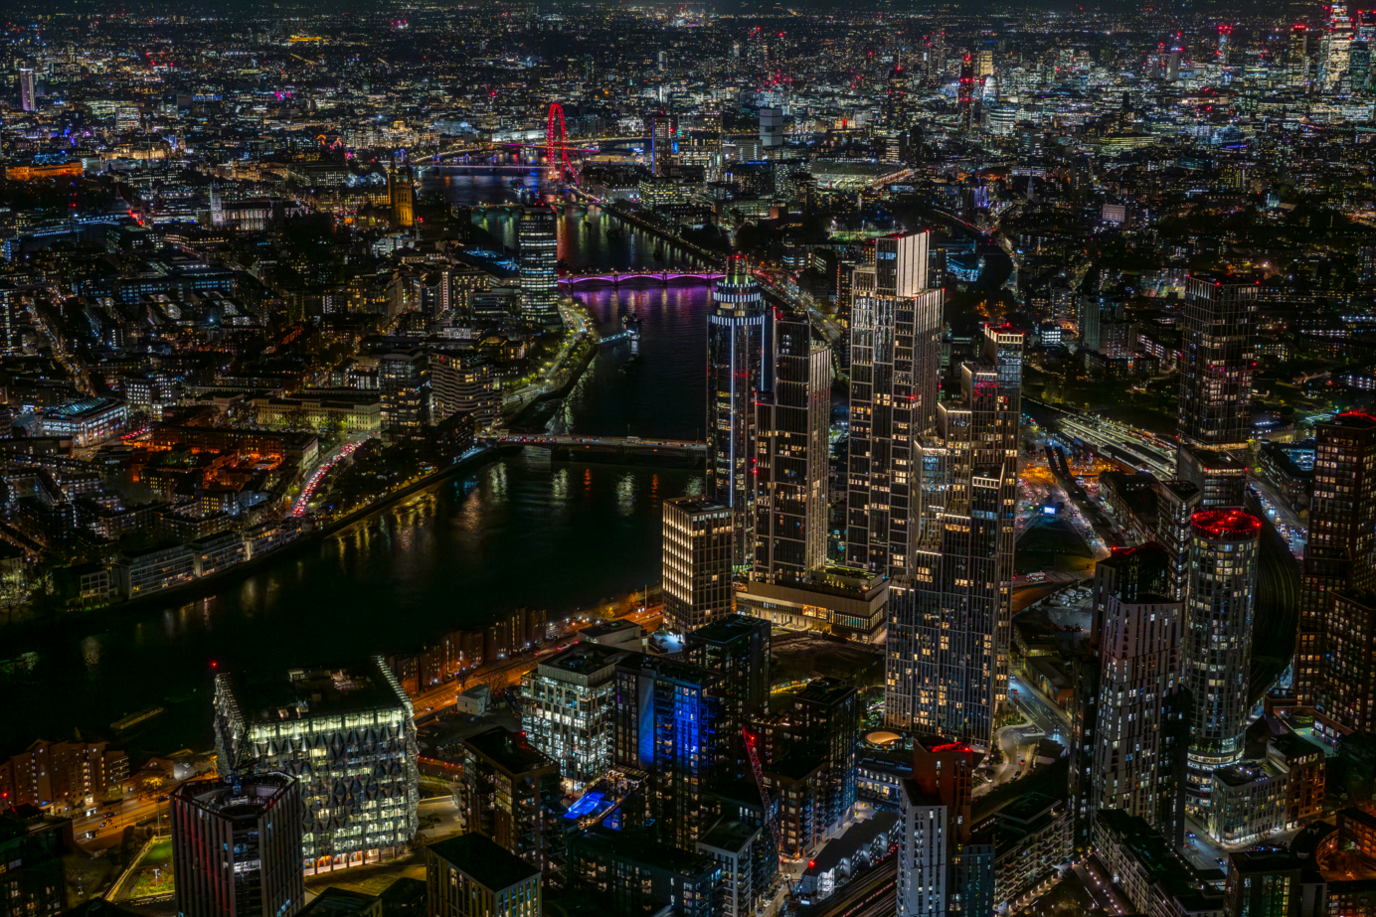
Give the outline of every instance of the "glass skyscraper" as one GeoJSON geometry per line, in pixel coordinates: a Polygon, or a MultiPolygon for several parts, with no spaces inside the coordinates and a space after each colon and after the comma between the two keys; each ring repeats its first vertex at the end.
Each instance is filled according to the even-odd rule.
{"type": "Polygon", "coordinates": [[[1254,366],[1253,334],[1257,304],[1258,287],[1252,283],[1225,283],[1221,280],[1196,276],[1188,279],[1184,309],[1186,319],[1182,344],[1178,430],[1181,442],[1209,448],[1240,448],[1245,446],[1251,430],[1251,382],[1254,366]]]}
{"type": "Polygon", "coordinates": [[[733,258],[727,275],[717,283],[713,296],[715,307],[708,319],[707,415],[707,496],[726,506],[731,513],[733,538],[732,566],[737,569],[750,566],[754,558],[755,513],[752,468],[756,454],[756,401],[766,376],[765,355],[768,317],[761,292],[747,272],[743,260],[733,258]]]}
{"type": "Polygon", "coordinates": [[[913,493],[911,573],[895,582],[886,648],[887,660],[885,698],[886,721],[895,728],[942,732],[985,747],[992,741],[995,718],[1007,695],[1017,480],[1016,456],[1019,433],[1022,335],[1005,329],[985,328],[983,358],[962,368],[962,400],[938,405],[936,433],[923,439],[908,472],[913,493]]]}
{"type": "Polygon", "coordinates": [[[557,275],[558,249],[558,212],[552,207],[538,206],[527,208],[523,211],[518,224],[518,260],[522,319],[536,326],[555,326],[559,325],[557,275]]]}
{"type": "Polygon", "coordinates": [[[849,565],[892,577],[908,572],[910,566],[915,495],[913,491],[917,438],[931,429],[935,418],[939,368],[938,336],[941,325],[942,290],[927,288],[928,232],[892,235],[876,240],[875,263],[854,271],[851,338],[850,445],[849,457],[846,560],[849,565]]]}
{"type": "Polygon", "coordinates": [[[1207,810],[1211,793],[1213,771],[1240,761],[1244,752],[1255,601],[1261,521],[1240,508],[1200,510],[1192,519],[1191,553],[1182,659],[1182,686],[1190,692],[1193,710],[1188,751],[1187,808],[1196,814],[1207,810]]]}

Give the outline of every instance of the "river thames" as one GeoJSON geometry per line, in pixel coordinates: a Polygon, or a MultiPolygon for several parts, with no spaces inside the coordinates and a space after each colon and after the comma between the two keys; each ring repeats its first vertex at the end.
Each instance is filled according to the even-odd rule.
{"type": "MultiPolygon", "coordinates": [[[[225,582],[217,595],[200,600],[73,616],[45,628],[8,633],[0,650],[0,731],[11,754],[35,739],[109,735],[111,722],[152,705],[167,708],[150,726],[116,745],[147,752],[210,747],[210,697],[212,672],[240,668],[275,670],[418,648],[446,631],[483,624],[505,611],[523,606],[547,609],[553,618],[656,583],[660,577],[660,507],[663,499],[701,491],[701,474],[691,470],[540,461],[539,456],[510,456],[414,495],[312,547],[225,582]]],[[[518,425],[523,428],[648,437],[701,438],[705,393],[705,328],[711,289],[699,286],[578,292],[604,334],[621,330],[621,317],[634,310],[643,328],[638,356],[627,341],[604,346],[569,395],[531,409],[518,425]]],[[[576,269],[691,265],[636,231],[616,229],[595,212],[568,214],[561,225],[561,257],[576,269]]],[[[443,182],[443,193],[456,204],[499,199],[509,194],[509,176],[495,175],[428,176],[421,191],[443,182]]],[[[509,218],[491,217],[488,230],[499,243],[509,231],[509,218]]]]}

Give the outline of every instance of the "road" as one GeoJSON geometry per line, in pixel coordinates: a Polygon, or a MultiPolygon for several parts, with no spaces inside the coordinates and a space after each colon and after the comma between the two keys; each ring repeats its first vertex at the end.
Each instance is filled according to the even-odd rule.
{"type": "Polygon", "coordinates": [[[1074,864],[1072,868],[1098,907],[1102,908],[1111,917],[1135,913],[1130,902],[1120,895],[1114,887],[1109,873],[1094,856],[1082,862],[1074,864]]]}
{"type": "Polygon", "coordinates": [[[569,333],[555,356],[541,368],[537,377],[519,388],[508,392],[505,396],[503,407],[508,408],[522,405],[563,384],[559,379],[559,375],[564,369],[565,362],[585,340],[592,340],[590,336],[590,326],[586,315],[578,310],[559,306],[560,315],[569,333]]]}
{"type": "MultiPolygon", "coordinates": [[[[518,685],[525,674],[533,670],[541,660],[578,642],[575,633],[535,653],[500,661],[492,665],[483,664],[458,679],[422,690],[411,697],[416,717],[420,718],[453,705],[458,694],[465,685],[486,684],[495,692],[518,685]]],[[[631,620],[650,631],[657,629],[662,613],[662,605],[652,605],[617,620],[631,620]]]]}
{"type": "Polygon", "coordinates": [[[322,483],[339,461],[349,456],[372,437],[366,436],[352,438],[342,443],[322,459],[318,459],[316,466],[305,480],[300,493],[291,510],[291,515],[297,517],[303,516],[322,483]]]}
{"type": "Polygon", "coordinates": [[[418,804],[418,814],[421,827],[418,833],[430,841],[441,839],[461,833],[464,827],[458,807],[451,796],[440,796],[420,800],[418,804]]]}
{"type": "MultiPolygon", "coordinates": [[[[114,804],[97,805],[98,814],[91,816],[80,816],[73,819],[73,830],[76,841],[86,850],[93,851],[122,844],[125,829],[155,817],[166,819],[168,812],[168,804],[165,798],[159,802],[157,797],[139,797],[114,804]],[[113,817],[107,817],[107,812],[114,812],[113,817]]],[[[160,796],[170,793],[173,787],[168,787],[160,796]]]]}
{"type": "Polygon", "coordinates": [[[1042,734],[1041,730],[1031,722],[1007,727],[997,730],[995,738],[1003,752],[1003,762],[993,769],[991,780],[976,787],[972,794],[976,798],[986,795],[1013,780],[1016,775],[1019,779],[1031,770],[1035,761],[1034,753],[1039,738],[1042,734]]]}
{"type": "Polygon", "coordinates": [[[1255,489],[1259,497],[1258,506],[1264,513],[1267,519],[1275,524],[1287,542],[1292,554],[1300,557],[1307,542],[1307,525],[1289,505],[1278,491],[1268,482],[1259,478],[1253,478],[1250,482],[1250,486],[1255,489]]]}
{"type": "Polygon", "coordinates": [[[1021,681],[1018,677],[1009,675],[1009,696],[1014,702],[1031,720],[1035,724],[1049,736],[1054,737],[1057,733],[1064,739],[1069,736],[1070,722],[1068,714],[1049,700],[1033,687],[1021,681]]]}

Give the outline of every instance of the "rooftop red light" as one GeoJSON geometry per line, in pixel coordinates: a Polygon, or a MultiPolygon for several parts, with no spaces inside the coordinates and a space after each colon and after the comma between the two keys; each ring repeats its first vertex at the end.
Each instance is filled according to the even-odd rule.
{"type": "Polygon", "coordinates": [[[932,747],[929,751],[934,754],[955,751],[963,752],[971,750],[965,744],[957,742],[939,745],[932,747]]]}
{"type": "Polygon", "coordinates": [[[1340,413],[1334,419],[1342,419],[1344,418],[1364,420],[1370,422],[1376,423],[1376,416],[1368,412],[1354,409],[1340,413]]]}
{"type": "Polygon", "coordinates": [[[1192,525],[1198,533],[1213,539],[1248,538],[1257,534],[1261,528],[1261,522],[1258,518],[1243,510],[1235,508],[1204,510],[1195,513],[1192,518],[1192,525]]]}

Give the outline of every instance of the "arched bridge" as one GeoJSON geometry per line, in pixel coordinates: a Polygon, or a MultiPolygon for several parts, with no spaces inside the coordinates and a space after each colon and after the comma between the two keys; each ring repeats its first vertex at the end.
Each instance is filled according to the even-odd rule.
{"type": "Polygon", "coordinates": [[[720,272],[636,271],[637,272],[573,274],[560,277],[557,282],[561,285],[570,286],[588,283],[605,283],[616,285],[623,283],[643,282],[650,281],[665,285],[673,283],[705,283],[720,279],[726,275],[720,272]]]}

